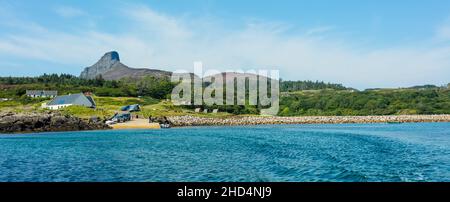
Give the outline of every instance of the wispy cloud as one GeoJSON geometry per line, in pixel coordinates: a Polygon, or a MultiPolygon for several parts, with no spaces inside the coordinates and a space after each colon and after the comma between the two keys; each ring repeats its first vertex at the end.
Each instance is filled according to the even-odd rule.
{"type": "Polygon", "coordinates": [[[320,27],[315,27],[310,29],[306,31],[306,35],[312,35],[325,33],[331,31],[336,28],[333,26],[318,26],[320,27]]]}
{"type": "Polygon", "coordinates": [[[357,39],[352,40],[338,39],[326,34],[331,31],[340,31],[334,26],[313,27],[302,33],[291,32],[292,26],[288,24],[255,20],[247,21],[239,28],[228,28],[219,21],[212,19],[172,16],[141,5],[137,6],[132,5],[121,7],[117,13],[125,23],[120,24],[124,32],[114,33],[94,29],[72,33],[47,28],[10,35],[0,36],[0,54],[64,64],[74,64],[79,66],[78,71],[94,62],[106,51],[115,50],[119,52],[124,63],[132,66],[157,68],[169,70],[184,69],[190,70],[193,61],[201,60],[207,68],[214,68],[222,70],[236,69],[273,68],[279,69],[281,76],[285,79],[301,80],[305,79],[338,82],[361,88],[405,86],[428,83],[442,84],[448,81],[450,73],[450,46],[398,47],[391,47],[380,49],[372,49],[358,43],[357,39]]]}
{"type": "Polygon", "coordinates": [[[159,13],[147,7],[140,5],[142,6],[130,6],[122,10],[123,14],[134,22],[140,25],[140,29],[141,29],[151,33],[156,33],[161,36],[173,38],[184,38],[190,36],[190,32],[188,28],[183,26],[180,19],[166,15],[162,13],[159,13]]]}

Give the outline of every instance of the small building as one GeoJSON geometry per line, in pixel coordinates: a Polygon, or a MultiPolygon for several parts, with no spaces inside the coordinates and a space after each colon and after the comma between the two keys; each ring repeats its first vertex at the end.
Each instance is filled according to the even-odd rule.
{"type": "Polygon", "coordinates": [[[59,109],[70,106],[74,105],[83,106],[91,108],[95,108],[96,107],[96,103],[95,102],[91,96],[87,96],[82,93],[78,93],[80,94],[72,94],[60,96],[55,97],[54,99],[45,105],[41,107],[47,108],[53,110],[59,109]]]}
{"type": "Polygon", "coordinates": [[[138,104],[132,104],[134,105],[130,105],[122,107],[121,110],[122,111],[135,112],[140,111],[140,105],[138,104]]]}
{"type": "Polygon", "coordinates": [[[41,98],[39,97],[48,98],[53,98],[57,96],[57,91],[41,90],[26,90],[26,96],[34,98],[41,98]]]}

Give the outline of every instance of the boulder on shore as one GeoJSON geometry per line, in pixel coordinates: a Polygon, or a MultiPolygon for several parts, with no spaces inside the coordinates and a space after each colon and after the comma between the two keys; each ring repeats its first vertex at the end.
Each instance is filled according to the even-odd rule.
{"type": "Polygon", "coordinates": [[[39,132],[62,131],[72,131],[89,130],[93,130],[110,129],[110,127],[103,122],[99,120],[84,120],[80,118],[61,114],[52,112],[46,113],[13,113],[9,112],[7,113],[0,113],[0,133],[20,133],[39,132]]]}

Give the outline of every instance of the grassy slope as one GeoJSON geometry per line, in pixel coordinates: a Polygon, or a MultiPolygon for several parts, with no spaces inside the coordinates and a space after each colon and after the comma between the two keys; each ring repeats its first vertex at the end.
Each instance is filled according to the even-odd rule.
{"type": "Polygon", "coordinates": [[[46,111],[41,108],[41,103],[45,102],[40,100],[36,102],[25,104],[15,100],[10,100],[8,101],[0,101],[0,112],[6,112],[4,111],[13,112],[18,112],[16,113],[25,112],[31,112],[35,111],[39,112],[44,111],[46,111]]]}
{"type": "MultiPolygon", "coordinates": [[[[190,110],[174,105],[167,101],[161,101],[150,98],[120,97],[101,97],[95,96],[94,99],[97,105],[97,109],[93,109],[80,106],[72,106],[64,108],[59,111],[65,114],[72,115],[82,118],[88,118],[95,116],[103,118],[110,117],[115,113],[120,111],[121,107],[133,104],[141,104],[141,111],[133,113],[146,118],[150,115],[154,117],[165,116],[175,116],[190,115],[206,117],[225,117],[231,115],[227,113],[220,113],[214,114],[210,113],[206,114],[200,113],[196,113],[190,110]]],[[[41,104],[44,103],[49,102],[49,100],[41,100],[33,99],[33,103],[24,104],[15,100],[7,101],[0,101],[0,111],[21,112],[45,112],[50,110],[41,109],[41,104]]]]}
{"type": "MultiPolygon", "coordinates": [[[[112,116],[115,112],[119,112],[122,106],[133,104],[140,104],[143,111],[135,113],[142,117],[154,116],[174,116],[189,115],[205,117],[223,117],[232,116],[231,114],[225,113],[211,114],[195,113],[191,110],[186,109],[181,107],[172,105],[170,102],[165,101],[161,101],[146,97],[142,98],[130,97],[100,97],[96,96],[94,98],[97,104],[97,109],[93,109],[77,106],[72,106],[61,110],[61,112],[77,116],[83,118],[88,118],[93,116],[97,116],[102,118],[112,116]]],[[[48,100],[33,99],[25,102],[16,99],[9,101],[0,101],[0,111],[26,112],[35,111],[39,112],[46,111],[40,107],[42,103],[50,101],[48,100]]],[[[282,97],[300,96],[305,99],[317,100],[312,103],[316,103],[322,96],[321,91],[317,90],[307,90],[303,91],[299,91],[286,93],[282,97]]],[[[372,93],[374,92],[383,98],[387,98],[408,92],[415,93],[427,92],[424,91],[410,89],[384,89],[380,90],[373,90],[372,93]]],[[[346,90],[339,91],[331,91],[326,94],[329,98],[345,98],[350,100],[358,98],[357,94],[362,94],[346,90]]],[[[447,97],[449,96],[448,90],[443,90],[439,97],[432,99],[438,99],[437,104],[444,106],[448,106],[449,102],[447,97]]],[[[394,114],[416,114],[417,112],[406,107],[394,114]]],[[[283,105],[279,107],[283,111],[283,105]]],[[[397,104],[396,101],[390,104],[397,104]]],[[[291,114],[297,116],[300,114],[291,114]]],[[[404,102],[407,104],[410,102],[404,102]]]]}

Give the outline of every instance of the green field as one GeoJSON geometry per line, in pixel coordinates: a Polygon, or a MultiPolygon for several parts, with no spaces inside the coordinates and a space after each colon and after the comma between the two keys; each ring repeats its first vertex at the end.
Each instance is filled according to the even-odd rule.
{"type": "MultiPolygon", "coordinates": [[[[63,114],[72,115],[82,118],[98,117],[103,118],[109,118],[117,112],[120,112],[121,107],[133,104],[141,104],[141,112],[133,112],[133,115],[137,115],[146,118],[150,116],[156,117],[169,116],[176,116],[189,115],[207,117],[219,117],[230,116],[230,114],[221,112],[216,114],[208,113],[207,114],[201,113],[196,113],[192,110],[178,106],[174,106],[170,101],[162,101],[151,98],[121,97],[105,97],[93,96],[97,106],[95,109],[79,106],[71,106],[57,110],[63,114]]],[[[37,99],[33,98],[26,102],[21,99],[15,99],[8,101],[0,101],[0,112],[46,112],[53,111],[55,110],[42,109],[41,104],[51,101],[48,99],[37,99]]]]}

